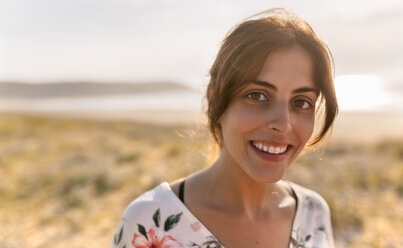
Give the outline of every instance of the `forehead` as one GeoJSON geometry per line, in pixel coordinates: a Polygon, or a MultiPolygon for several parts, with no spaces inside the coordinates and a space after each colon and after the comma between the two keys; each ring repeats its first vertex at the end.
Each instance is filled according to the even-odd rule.
{"type": "Polygon", "coordinates": [[[267,57],[256,79],[260,81],[267,81],[275,85],[280,88],[283,87],[314,87],[314,79],[313,75],[314,67],[310,54],[306,50],[299,46],[295,46],[288,48],[278,49],[270,53],[267,57]]]}

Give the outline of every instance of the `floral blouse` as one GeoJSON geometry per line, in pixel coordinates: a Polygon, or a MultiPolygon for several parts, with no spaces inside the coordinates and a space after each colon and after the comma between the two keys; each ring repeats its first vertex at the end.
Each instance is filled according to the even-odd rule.
{"type": "MultiPolygon", "coordinates": [[[[141,195],[130,204],[125,211],[116,231],[111,248],[176,248],[183,247],[206,248],[225,248],[214,236],[187,208],[171,189],[167,182],[164,182],[155,188],[141,195]]],[[[290,241],[289,248],[334,248],[330,218],[329,207],[323,198],[318,194],[310,190],[296,184],[283,181],[279,181],[289,185],[294,192],[297,198],[297,209],[294,219],[290,241]]]]}

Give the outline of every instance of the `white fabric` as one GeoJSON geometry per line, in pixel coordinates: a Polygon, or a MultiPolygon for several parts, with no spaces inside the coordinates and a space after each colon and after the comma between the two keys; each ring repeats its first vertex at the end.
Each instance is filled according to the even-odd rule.
{"type": "MultiPolygon", "coordinates": [[[[155,188],[143,194],[136,199],[127,207],[119,224],[111,247],[114,248],[149,248],[153,247],[157,248],[196,247],[205,248],[224,247],[214,236],[187,208],[174,193],[167,182],[164,182],[155,188]]],[[[280,182],[288,184],[295,193],[297,197],[297,208],[293,224],[291,239],[289,248],[303,247],[310,248],[334,248],[329,208],[324,199],[318,194],[308,189],[293,183],[282,181],[280,182]]]]}

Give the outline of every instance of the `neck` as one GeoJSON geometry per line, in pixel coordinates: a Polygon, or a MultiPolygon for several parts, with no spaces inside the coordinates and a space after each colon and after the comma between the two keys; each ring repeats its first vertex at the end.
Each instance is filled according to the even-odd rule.
{"type": "Polygon", "coordinates": [[[280,187],[278,183],[266,183],[258,182],[245,173],[245,171],[228,156],[222,151],[219,157],[214,164],[204,171],[202,177],[205,184],[201,183],[206,187],[206,193],[210,195],[210,199],[219,199],[213,203],[215,209],[238,214],[244,214],[250,219],[261,219],[261,217],[266,215],[272,210],[276,209],[281,203],[281,201],[287,193],[284,188],[280,187]]]}

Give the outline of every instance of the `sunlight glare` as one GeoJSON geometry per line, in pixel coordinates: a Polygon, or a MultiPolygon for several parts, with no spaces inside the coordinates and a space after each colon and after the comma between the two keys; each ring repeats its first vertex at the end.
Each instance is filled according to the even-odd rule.
{"type": "Polygon", "coordinates": [[[382,88],[381,81],[378,77],[371,75],[360,74],[356,75],[343,75],[335,77],[335,88],[340,110],[345,110],[350,111],[355,110],[374,110],[387,103],[387,98],[384,89],[382,88]]]}

